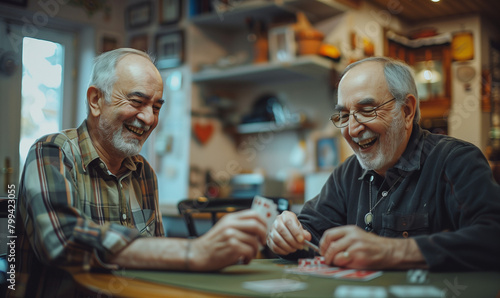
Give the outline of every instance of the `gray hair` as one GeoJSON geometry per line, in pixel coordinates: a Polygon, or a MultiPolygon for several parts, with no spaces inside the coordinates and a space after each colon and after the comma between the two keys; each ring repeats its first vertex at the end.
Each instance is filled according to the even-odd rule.
{"type": "Polygon", "coordinates": [[[145,52],[130,48],[121,48],[103,53],[95,58],[90,81],[88,86],[94,86],[103,92],[103,96],[108,103],[110,101],[110,97],[113,87],[117,80],[116,71],[116,65],[121,59],[127,55],[133,54],[141,56],[146,58],[154,64],[154,57],[145,52]]]}
{"type": "Polygon", "coordinates": [[[400,106],[406,103],[407,96],[411,94],[415,96],[417,105],[414,120],[415,124],[420,121],[420,117],[419,99],[413,70],[410,66],[403,62],[387,57],[370,57],[355,62],[347,66],[341,76],[341,78],[351,69],[360,64],[367,62],[377,62],[382,64],[386,81],[390,92],[400,106]]]}

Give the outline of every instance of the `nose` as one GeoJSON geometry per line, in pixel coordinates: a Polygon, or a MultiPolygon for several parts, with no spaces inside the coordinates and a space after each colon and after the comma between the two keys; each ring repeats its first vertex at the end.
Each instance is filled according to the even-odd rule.
{"type": "Polygon", "coordinates": [[[348,126],[347,125],[348,132],[351,137],[358,137],[361,132],[363,131],[364,127],[364,125],[359,123],[356,119],[355,116],[356,115],[351,115],[349,119],[348,126]]]}
{"type": "Polygon", "coordinates": [[[155,117],[156,117],[153,111],[153,107],[151,106],[144,106],[138,114],[137,117],[140,120],[146,125],[148,126],[152,126],[153,125],[155,121],[155,117]]]}

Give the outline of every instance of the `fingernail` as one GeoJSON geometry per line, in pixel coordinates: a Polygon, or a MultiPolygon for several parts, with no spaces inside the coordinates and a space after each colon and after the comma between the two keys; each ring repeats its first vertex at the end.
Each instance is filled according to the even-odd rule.
{"type": "Polygon", "coordinates": [[[297,242],[303,242],[304,240],[304,239],[303,235],[299,235],[297,240],[299,241],[297,242]]]}

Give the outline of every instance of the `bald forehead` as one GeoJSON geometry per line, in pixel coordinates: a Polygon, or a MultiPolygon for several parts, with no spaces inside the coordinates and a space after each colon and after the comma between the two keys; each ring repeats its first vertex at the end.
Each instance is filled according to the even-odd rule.
{"type": "Polygon", "coordinates": [[[382,63],[374,61],[368,61],[357,65],[347,71],[343,76],[341,82],[347,77],[360,75],[359,74],[361,73],[378,74],[383,71],[383,67],[382,63]]]}
{"type": "Polygon", "coordinates": [[[375,61],[368,61],[357,65],[347,71],[343,76],[339,84],[338,103],[341,105],[346,105],[348,101],[353,102],[358,102],[365,99],[369,99],[373,100],[379,98],[387,97],[388,89],[383,69],[383,64],[375,61]]]}

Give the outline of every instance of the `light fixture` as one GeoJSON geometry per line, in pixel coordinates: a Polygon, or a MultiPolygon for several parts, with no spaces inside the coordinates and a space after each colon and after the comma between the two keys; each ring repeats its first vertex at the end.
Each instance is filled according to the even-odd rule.
{"type": "Polygon", "coordinates": [[[441,1],[439,0],[431,0],[431,1],[436,3],[441,1]]]}

